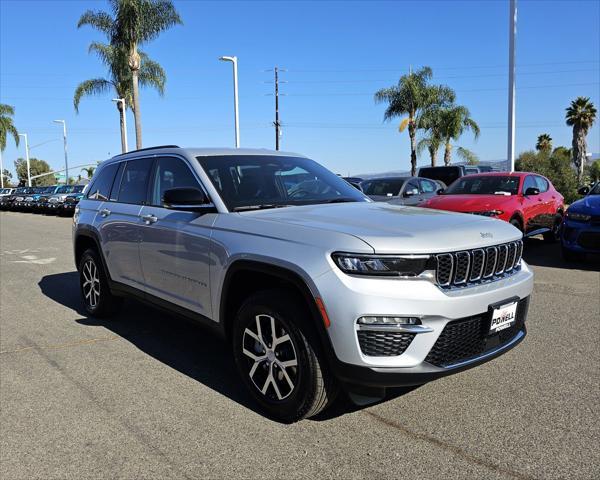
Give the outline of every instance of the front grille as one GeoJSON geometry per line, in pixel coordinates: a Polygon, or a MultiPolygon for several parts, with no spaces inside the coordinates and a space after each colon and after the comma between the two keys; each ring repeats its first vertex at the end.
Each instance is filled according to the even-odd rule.
{"type": "Polygon", "coordinates": [[[412,341],[415,335],[410,333],[386,332],[382,332],[366,330],[360,330],[357,332],[360,347],[363,354],[369,356],[397,356],[402,354],[408,347],[412,341]]]}
{"type": "Polygon", "coordinates": [[[492,335],[488,335],[491,319],[491,311],[470,317],[452,321],[447,324],[425,360],[435,366],[446,367],[479,356],[492,349],[505,344],[514,338],[520,330],[523,330],[528,308],[529,296],[518,302],[515,323],[510,327],[492,335]]]}
{"type": "Polygon", "coordinates": [[[600,232],[582,232],[579,236],[577,242],[580,246],[587,249],[596,250],[600,250],[600,232]]]}
{"type": "Polygon", "coordinates": [[[500,278],[510,274],[517,270],[520,264],[523,246],[521,240],[481,249],[468,250],[450,253],[444,253],[435,255],[437,263],[436,274],[437,283],[440,287],[447,288],[464,286],[488,280],[500,278]]]}

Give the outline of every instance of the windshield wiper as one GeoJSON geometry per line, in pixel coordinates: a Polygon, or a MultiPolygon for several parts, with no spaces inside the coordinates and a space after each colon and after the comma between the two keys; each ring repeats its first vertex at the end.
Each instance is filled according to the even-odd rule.
{"type": "Polygon", "coordinates": [[[333,198],[335,199],[326,200],[320,203],[342,203],[357,202],[357,200],[352,198],[347,197],[343,197],[341,198],[333,198]]]}
{"type": "Polygon", "coordinates": [[[282,204],[259,204],[257,205],[251,205],[234,207],[231,211],[242,211],[257,210],[264,209],[279,208],[288,207],[292,205],[282,204]]]}

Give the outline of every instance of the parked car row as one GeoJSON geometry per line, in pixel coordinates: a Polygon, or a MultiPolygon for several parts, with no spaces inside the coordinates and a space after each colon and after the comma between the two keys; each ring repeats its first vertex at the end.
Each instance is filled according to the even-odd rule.
{"type": "Polygon", "coordinates": [[[388,177],[364,179],[350,177],[345,179],[375,201],[399,205],[407,205],[486,216],[509,222],[521,231],[525,237],[541,234],[547,242],[561,241],[564,259],[577,260],[587,253],[600,253],[600,186],[584,187],[578,191],[586,198],[572,204],[567,211],[562,196],[547,178],[535,173],[525,172],[507,172],[491,171],[481,172],[481,167],[476,167],[478,172],[472,173],[469,166],[421,167],[418,177],[388,177]]]}
{"type": "Polygon", "coordinates": [[[5,210],[31,212],[38,213],[51,213],[61,215],[72,215],[77,204],[82,197],[85,187],[84,185],[53,185],[55,186],[37,187],[23,187],[2,189],[0,192],[0,209],[5,210]]]}

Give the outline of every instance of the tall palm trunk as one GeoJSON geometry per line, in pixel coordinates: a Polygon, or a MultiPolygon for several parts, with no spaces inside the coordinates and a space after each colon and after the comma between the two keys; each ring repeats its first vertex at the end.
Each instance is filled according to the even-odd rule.
{"type": "Polygon", "coordinates": [[[451,161],[451,156],[452,146],[450,142],[451,141],[446,141],[445,146],[444,159],[444,163],[446,166],[450,165],[451,161]]]}
{"type": "Polygon", "coordinates": [[[429,146],[428,149],[430,154],[431,162],[431,167],[436,167],[437,161],[437,148],[432,147],[434,146],[429,146]]]}
{"type": "Polygon", "coordinates": [[[575,125],[573,128],[572,153],[573,157],[573,162],[577,170],[578,183],[581,183],[583,178],[585,162],[586,162],[586,152],[587,148],[586,141],[586,137],[583,127],[575,125]]]}
{"type": "Polygon", "coordinates": [[[136,149],[142,149],[142,139],[141,116],[139,97],[139,78],[138,80],[140,65],[140,56],[137,50],[137,45],[133,45],[129,58],[129,64],[132,74],[132,85],[133,107],[135,114],[134,119],[135,123],[136,143],[136,149]]]}
{"type": "Polygon", "coordinates": [[[125,124],[125,116],[126,112],[124,108],[123,107],[123,103],[121,102],[116,102],[117,108],[119,112],[120,118],[120,129],[121,137],[122,153],[126,153],[126,142],[125,137],[126,139],[125,124]]]}
{"type": "Polygon", "coordinates": [[[2,152],[0,149],[0,188],[4,188],[4,172],[2,158],[2,152]]]}
{"type": "Polygon", "coordinates": [[[417,150],[416,143],[416,127],[414,119],[414,112],[411,112],[409,119],[408,130],[410,139],[411,149],[411,176],[416,176],[417,159],[417,155],[416,150],[417,150]]]}

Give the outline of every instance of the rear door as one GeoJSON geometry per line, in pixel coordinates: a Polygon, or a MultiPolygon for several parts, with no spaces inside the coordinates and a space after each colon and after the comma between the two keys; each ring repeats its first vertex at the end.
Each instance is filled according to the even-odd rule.
{"type": "Polygon", "coordinates": [[[549,184],[547,180],[540,176],[536,175],[535,178],[536,183],[540,191],[540,197],[542,200],[543,207],[540,212],[539,219],[541,226],[548,228],[553,228],[556,213],[555,200],[552,193],[549,189],[549,184]]]}
{"type": "Polygon", "coordinates": [[[109,197],[100,207],[96,217],[106,260],[112,280],[142,290],[144,289],[143,275],[140,263],[139,248],[142,223],[140,217],[140,212],[147,199],[148,181],[154,158],[141,158],[120,163],[113,182],[109,197]]]}
{"type": "Polygon", "coordinates": [[[437,191],[440,187],[437,183],[431,180],[420,178],[419,181],[421,188],[421,197],[423,201],[437,195],[437,191]]]}
{"type": "Polygon", "coordinates": [[[165,156],[157,158],[153,168],[148,205],[144,206],[141,211],[141,234],[140,255],[147,293],[194,311],[208,317],[211,317],[210,285],[209,281],[211,229],[216,217],[214,213],[173,210],[163,207],[163,197],[165,190],[178,187],[191,187],[206,191],[185,158],[174,156],[165,156]]]}

